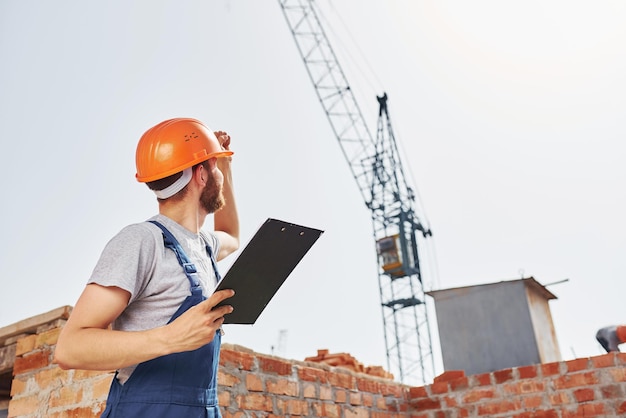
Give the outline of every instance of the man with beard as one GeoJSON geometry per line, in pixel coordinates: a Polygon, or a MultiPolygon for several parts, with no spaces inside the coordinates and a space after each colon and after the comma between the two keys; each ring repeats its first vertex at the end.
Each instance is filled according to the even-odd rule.
{"type": "Polygon", "coordinates": [[[116,370],[103,417],[187,417],[221,417],[217,401],[217,376],[222,322],[233,307],[216,305],[233,295],[231,289],[212,293],[219,278],[216,262],[237,250],[239,243],[239,223],[232,186],[230,138],[225,132],[213,132],[198,120],[185,118],[167,120],[146,131],[139,141],[136,154],[137,180],[146,183],[157,196],[159,213],[147,221],[126,226],[107,244],[57,343],[55,359],[63,369],[116,370]],[[214,214],[214,232],[206,232],[201,229],[208,214],[214,214]]]}

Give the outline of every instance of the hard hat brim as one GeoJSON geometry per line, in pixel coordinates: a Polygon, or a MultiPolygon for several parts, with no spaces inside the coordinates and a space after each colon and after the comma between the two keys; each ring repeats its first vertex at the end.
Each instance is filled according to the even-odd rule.
{"type": "Polygon", "coordinates": [[[160,173],[157,175],[140,177],[138,173],[136,174],[136,178],[138,182],[146,183],[162,179],[182,171],[185,169],[208,160],[212,158],[222,158],[232,156],[235,152],[228,150],[223,150],[225,151],[216,152],[200,156],[192,161],[170,170],[163,173],[160,173]]]}

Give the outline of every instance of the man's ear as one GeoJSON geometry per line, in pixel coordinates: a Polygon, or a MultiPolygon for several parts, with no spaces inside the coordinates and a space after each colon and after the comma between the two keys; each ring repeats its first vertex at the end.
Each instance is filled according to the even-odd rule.
{"type": "Polygon", "coordinates": [[[195,181],[199,182],[200,185],[204,186],[205,182],[206,182],[206,178],[207,172],[206,174],[202,164],[198,165],[194,173],[194,177],[195,181]]]}

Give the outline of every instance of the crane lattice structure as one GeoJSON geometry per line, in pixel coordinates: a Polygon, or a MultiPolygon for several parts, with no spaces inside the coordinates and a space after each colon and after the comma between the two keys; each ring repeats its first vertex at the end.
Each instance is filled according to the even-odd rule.
{"type": "Polygon", "coordinates": [[[424,286],[418,253],[418,241],[431,236],[431,231],[423,226],[415,210],[416,196],[405,177],[398,148],[394,137],[385,94],[377,98],[379,103],[377,137],[373,139],[354,95],[323,28],[312,0],[279,0],[282,9],[315,90],[360,190],[363,199],[371,214],[378,261],[378,274],[388,369],[403,383],[429,383],[434,375],[434,363],[424,286]]]}

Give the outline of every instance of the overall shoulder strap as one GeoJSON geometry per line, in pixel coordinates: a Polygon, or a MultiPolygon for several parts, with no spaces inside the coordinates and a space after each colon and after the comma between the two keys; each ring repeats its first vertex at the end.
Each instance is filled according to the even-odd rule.
{"type": "Polygon", "coordinates": [[[198,287],[200,286],[195,265],[190,261],[180,244],[169,230],[159,222],[153,220],[147,221],[152,223],[160,228],[162,232],[165,247],[171,249],[175,254],[186,275],[189,280],[192,287],[198,287]]]}
{"type": "Polygon", "coordinates": [[[219,284],[221,277],[217,264],[216,257],[213,252],[213,250],[209,244],[209,243],[206,237],[201,233],[202,240],[204,241],[206,250],[208,254],[215,274],[216,280],[219,284]]]}

